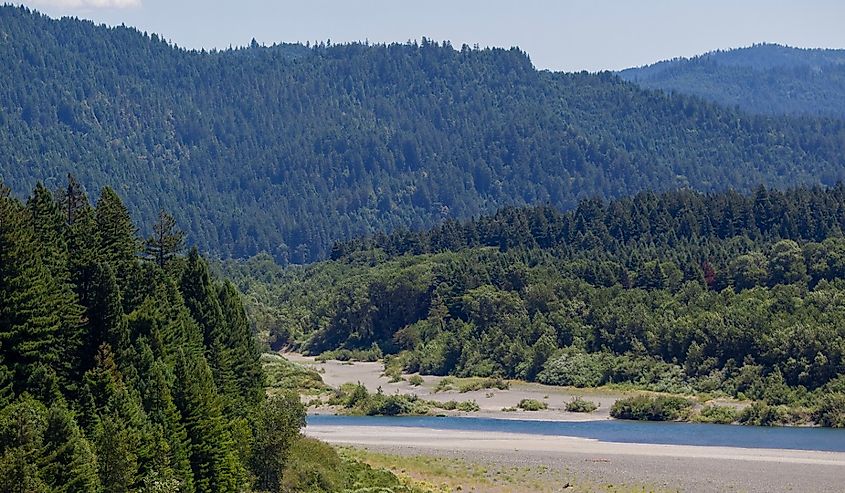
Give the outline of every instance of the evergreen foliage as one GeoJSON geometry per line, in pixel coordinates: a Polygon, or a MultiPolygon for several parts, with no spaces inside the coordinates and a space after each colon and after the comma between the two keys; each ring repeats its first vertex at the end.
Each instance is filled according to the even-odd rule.
{"type": "MultiPolygon", "coordinates": [[[[429,41],[384,45],[363,44],[260,47],[208,52],[187,51],[127,27],[110,28],[70,18],[54,20],[20,7],[0,7],[0,64],[8,70],[0,71],[0,176],[22,197],[40,180],[53,189],[69,171],[78,175],[63,203],[69,224],[77,223],[85,186],[92,190],[107,186],[120,193],[146,236],[155,236],[160,209],[168,209],[201,251],[238,259],[267,251],[280,263],[306,263],[327,257],[332,242],[386,230],[428,228],[446,218],[466,219],[509,205],[545,203],[566,210],[586,196],[621,197],[644,191],[686,187],[711,192],[732,186],[745,191],[762,182],[778,188],[801,183],[830,185],[843,178],[844,123],[818,119],[756,117],[680,95],[646,91],[611,74],[566,74],[535,70],[526,54],[517,49],[474,49],[429,41]]],[[[127,246],[119,209],[109,208],[112,227],[98,241],[111,258],[127,246]]],[[[122,266],[111,265],[122,283],[122,266]]]]}
{"type": "Polygon", "coordinates": [[[265,257],[220,266],[246,292],[264,332],[280,343],[327,355],[387,354],[411,373],[529,379],[547,384],[583,387],[618,384],[671,393],[704,392],[763,401],[774,407],[788,405],[816,409],[822,401],[835,410],[815,413],[822,423],[836,423],[838,400],[824,397],[843,393],[836,383],[845,370],[845,237],[845,185],[828,188],[797,188],[782,192],[759,188],[749,196],[730,192],[706,195],[688,191],[643,194],[613,201],[585,200],[574,211],[562,212],[549,207],[509,208],[468,222],[448,221],[430,230],[376,235],[334,245],[333,259],[306,267],[272,268],[265,257]]]}
{"type": "MultiPolygon", "coordinates": [[[[0,491],[85,493],[153,491],[184,492],[235,492],[249,490],[257,474],[252,457],[266,428],[261,421],[265,409],[264,378],[257,349],[239,294],[231,284],[218,282],[195,250],[186,260],[170,252],[164,269],[155,257],[142,259],[136,230],[121,199],[111,190],[103,190],[95,209],[72,176],[59,201],[41,184],[35,188],[25,206],[0,185],[0,467],[0,491]],[[207,358],[212,358],[218,373],[213,374],[207,358]]],[[[301,419],[274,423],[289,439],[271,450],[279,476],[286,465],[287,449],[297,440],[303,423],[301,419]]],[[[303,413],[300,403],[289,401],[288,412],[303,413]]]]}

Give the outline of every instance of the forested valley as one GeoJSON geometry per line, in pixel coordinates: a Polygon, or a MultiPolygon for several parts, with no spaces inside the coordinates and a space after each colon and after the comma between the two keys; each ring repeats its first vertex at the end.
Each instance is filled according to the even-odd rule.
{"type": "Polygon", "coordinates": [[[760,187],[750,196],[732,192],[705,195],[690,191],[647,193],[612,201],[586,200],[570,213],[547,207],[511,208],[470,221],[450,221],[427,231],[377,235],[334,245],[331,260],[304,267],[279,268],[266,256],[220,265],[247,295],[252,316],[271,343],[344,359],[389,356],[409,371],[423,374],[515,378],[556,385],[591,387],[610,384],[671,393],[720,395],[754,401],[750,424],[817,423],[828,426],[845,426],[845,237],[845,185],[831,187],[797,188],[782,192],[760,187]]]}
{"type": "Polygon", "coordinates": [[[447,219],[464,219],[494,212],[503,206],[545,203],[566,210],[588,197],[612,198],[685,187],[708,192],[732,187],[748,192],[760,183],[773,187],[835,183],[844,177],[845,125],[839,120],[753,116],[682,95],[645,90],[610,73],[559,73],[536,70],[527,54],[517,49],[480,48],[429,41],[385,45],[343,44],[252,46],[222,51],[188,51],[131,28],[102,26],[72,18],[55,20],[22,7],[0,6],[0,176],[20,199],[40,181],[52,189],[61,186],[70,171],[92,192],[108,186],[117,191],[146,235],[160,208],[168,209],[199,251],[223,257],[243,258],[267,251],[280,263],[305,263],[327,258],[332,242],[402,228],[418,230],[447,219]]]}
{"type": "Polygon", "coordinates": [[[10,196],[9,189],[0,184],[0,492],[145,492],[325,491],[344,491],[353,487],[392,487],[394,492],[407,491],[390,472],[374,470],[358,461],[342,459],[329,445],[299,436],[306,416],[297,394],[266,392],[258,348],[236,287],[209,274],[207,262],[193,249],[183,256],[184,237],[166,212],[160,212],[148,239],[142,242],[124,204],[111,188],[102,189],[94,206],[73,177],[57,195],[39,184],[24,203],[10,196]]]}

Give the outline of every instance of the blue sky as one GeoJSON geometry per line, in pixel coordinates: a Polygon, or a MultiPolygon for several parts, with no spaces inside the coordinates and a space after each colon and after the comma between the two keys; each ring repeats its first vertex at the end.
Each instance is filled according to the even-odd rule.
{"type": "Polygon", "coordinates": [[[774,42],[803,47],[845,48],[845,0],[786,1],[782,0],[511,0],[418,0],[414,1],[388,0],[248,0],[226,1],[202,0],[32,0],[22,3],[53,16],[71,15],[109,24],[124,24],[160,34],[181,46],[192,48],[222,48],[245,45],[254,37],[262,43],[327,40],[338,42],[361,40],[376,42],[404,41],[424,36],[437,40],[449,39],[455,45],[518,46],[528,52],[537,67],[563,71],[619,69],[680,56],[689,56],[721,48],[747,46],[757,42],[774,42]]]}

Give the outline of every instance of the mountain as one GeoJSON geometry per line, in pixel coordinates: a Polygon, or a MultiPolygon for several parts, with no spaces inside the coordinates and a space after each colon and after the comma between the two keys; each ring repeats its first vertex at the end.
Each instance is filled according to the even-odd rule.
{"type": "Polygon", "coordinates": [[[773,44],[759,44],[751,47],[722,51],[716,51],[692,58],[679,58],[642,67],[627,69],[619,72],[620,77],[646,88],[659,89],[697,96],[722,105],[733,106],[758,114],[781,115],[794,115],[798,114],[845,118],[845,50],[795,48],[773,44]]]}
{"type": "Polygon", "coordinates": [[[845,176],[845,123],[825,119],[754,117],[692,98],[644,90],[611,74],[564,74],[535,70],[526,54],[516,49],[455,49],[446,43],[316,45],[311,47],[282,45],[222,51],[186,51],[132,28],[99,26],[72,18],[54,20],[22,7],[0,7],[0,173],[0,178],[20,197],[39,181],[55,189],[72,173],[90,191],[109,186],[118,191],[144,232],[149,231],[159,208],[168,209],[200,250],[224,257],[244,257],[268,250],[279,262],[307,262],[325,257],[334,240],[405,228],[420,229],[450,218],[467,218],[508,205],[543,203],[569,209],[587,196],[617,197],[648,189],[659,190],[687,187],[709,192],[730,187],[747,190],[761,183],[777,187],[798,183],[831,185],[845,176]]]}
{"type": "Polygon", "coordinates": [[[732,192],[705,195],[691,191],[649,192],[613,201],[585,200],[574,210],[565,213],[547,206],[508,208],[470,221],[448,221],[431,230],[380,235],[335,245],[332,260],[280,269],[263,257],[223,263],[222,268],[247,295],[255,319],[279,346],[292,345],[326,357],[367,359],[383,353],[406,371],[425,374],[528,379],[546,384],[591,387],[612,383],[658,391],[691,394],[702,392],[755,400],[773,408],[767,423],[833,422],[843,415],[823,410],[831,394],[844,403],[845,365],[845,185],[828,188],[798,188],[783,192],[760,188],[748,196],[732,192]],[[793,405],[796,413],[779,407],[793,405]]]}

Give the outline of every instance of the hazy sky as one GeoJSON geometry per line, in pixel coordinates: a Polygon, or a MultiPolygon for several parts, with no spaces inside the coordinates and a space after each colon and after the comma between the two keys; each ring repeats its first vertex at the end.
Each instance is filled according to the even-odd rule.
{"type": "Polygon", "coordinates": [[[156,32],[181,46],[192,48],[222,48],[245,45],[254,37],[261,43],[326,40],[337,42],[358,40],[376,42],[405,41],[425,36],[435,40],[449,40],[458,48],[462,43],[505,47],[518,46],[528,52],[537,67],[558,70],[582,70],[621,69],[679,56],[689,56],[721,48],[742,47],[758,42],[773,42],[804,47],[845,48],[845,0],[559,0],[464,0],[299,0],[295,1],[243,0],[31,0],[24,3],[52,16],[72,15],[110,24],[124,23],[149,32],[156,32]]]}

